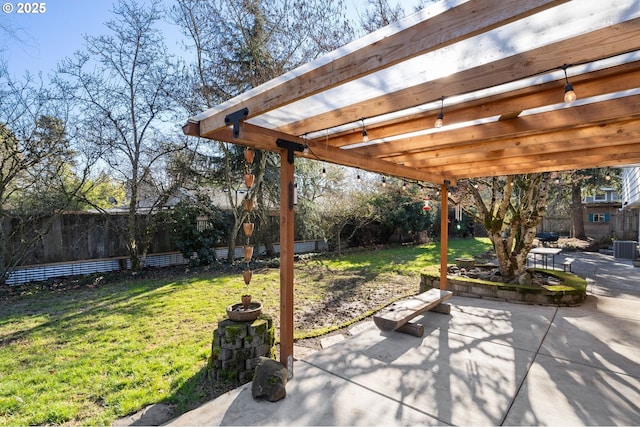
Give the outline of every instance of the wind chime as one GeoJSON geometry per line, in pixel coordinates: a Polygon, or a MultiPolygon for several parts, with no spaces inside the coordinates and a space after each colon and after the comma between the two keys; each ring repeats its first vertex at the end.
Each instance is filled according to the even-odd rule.
{"type": "Polygon", "coordinates": [[[455,206],[455,217],[456,221],[461,222],[463,217],[463,211],[461,203],[457,202],[455,206]]]}
{"type": "MultiPolygon", "coordinates": [[[[249,191],[254,184],[255,176],[252,172],[251,169],[255,155],[255,152],[253,148],[246,148],[244,151],[245,167],[244,182],[247,188],[247,194],[243,202],[245,211],[247,212],[247,220],[243,224],[243,229],[246,240],[243,250],[244,260],[246,264],[243,273],[243,278],[246,285],[250,284],[252,277],[252,271],[250,268],[250,264],[253,254],[254,247],[249,243],[254,230],[254,223],[250,221],[253,209],[253,200],[251,199],[249,191]]],[[[249,309],[251,301],[251,295],[247,294],[242,295],[242,303],[245,310],[249,309]]]]}

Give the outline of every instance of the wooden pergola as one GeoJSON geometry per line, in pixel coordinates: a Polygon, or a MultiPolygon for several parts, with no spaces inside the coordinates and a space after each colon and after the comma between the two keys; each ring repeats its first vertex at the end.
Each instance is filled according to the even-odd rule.
{"type": "MultiPolygon", "coordinates": [[[[183,129],[186,134],[281,153],[281,300],[280,361],[292,371],[293,341],[293,203],[294,157],[306,155],[310,158],[411,180],[434,183],[441,187],[443,211],[447,210],[447,185],[466,178],[627,165],[640,162],[640,6],[638,0],[449,0],[440,2],[393,25],[380,30],[189,119],[183,129]],[[574,87],[578,99],[571,103],[563,101],[567,82],[574,87]],[[433,127],[439,113],[443,116],[444,127],[433,127]],[[369,140],[363,141],[363,129],[369,140]]],[[[445,272],[447,260],[447,221],[442,215],[441,269],[445,272]]],[[[447,284],[443,274],[441,288],[447,284]]]]}

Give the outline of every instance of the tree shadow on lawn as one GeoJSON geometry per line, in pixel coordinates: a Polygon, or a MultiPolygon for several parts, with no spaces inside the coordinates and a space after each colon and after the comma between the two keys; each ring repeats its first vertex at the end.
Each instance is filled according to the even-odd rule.
{"type": "Polygon", "coordinates": [[[26,338],[33,333],[60,329],[60,333],[80,335],[94,329],[94,321],[99,314],[119,312],[125,314],[140,316],[149,311],[149,306],[177,290],[176,281],[166,281],[136,280],[113,284],[109,283],[104,284],[68,287],[62,290],[40,291],[33,294],[25,294],[0,301],[0,325],[31,317],[46,316],[47,320],[31,327],[15,331],[0,338],[0,345],[5,346],[26,338]],[[153,300],[145,299],[135,300],[143,295],[154,293],[153,300]]]}

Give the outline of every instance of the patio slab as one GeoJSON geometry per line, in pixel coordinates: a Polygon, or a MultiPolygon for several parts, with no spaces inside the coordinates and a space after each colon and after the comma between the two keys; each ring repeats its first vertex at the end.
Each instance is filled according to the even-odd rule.
{"type": "Polygon", "coordinates": [[[323,350],[302,355],[294,364],[294,377],[287,385],[287,397],[279,402],[255,401],[249,383],[171,421],[169,425],[445,425],[637,425],[640,421],[640,308],[640,269],[618,260],[610,261],[596,254],[575,254],[578,271],[591,270],[589,295],[583,306],[558,308],[525,305],[475,298],[454,297],[449,300],[452,306],[450,315],[429,312],[414,319],[424,325],[425,334],[420,338],[396,332],[382,333],[371,322],[360,323],[347,338],[323,350]]]}

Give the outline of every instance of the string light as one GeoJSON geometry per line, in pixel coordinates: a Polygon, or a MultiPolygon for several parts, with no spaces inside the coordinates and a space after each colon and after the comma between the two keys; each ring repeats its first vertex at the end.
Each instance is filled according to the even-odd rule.
{"type": "Polygon", "coordinates": [[[362,124],[362,142],[365,143],[369,142],[369,139],[368,134],[366,130],[364,122],[364,117],[362,120],[361,118],[362,124]]]}
{"type": "Polygon", "coordinates": [[[443,125],[443,111],[444,101],[444,97],[445,96],[441,97],[441,109],[434,124],[434,127],[437,128],[441,128],[443,125]]]}
{"type": "Polygon", "coordinates": [[[572,84],[569,83],[567,73],[567,67],[569,67],[565,64],[562,68],[564,72],[566,82],[564,88],[564,101],[568,103],[570,103],[574,102],[577,98],[577,96],[572,85],[572,84]]]}

